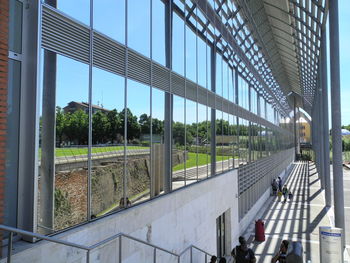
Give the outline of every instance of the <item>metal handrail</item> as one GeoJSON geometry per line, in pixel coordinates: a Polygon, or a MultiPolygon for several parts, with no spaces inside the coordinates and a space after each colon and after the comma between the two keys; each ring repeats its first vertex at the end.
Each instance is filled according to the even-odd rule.
{"type": "MultiPolygon", "coordinates": [[[[121,246],[121,238],[124,237],[146,245],[151,247],[154,249],[153,258],[153,262],[156,262],[156,250],[162,251],[176,257],[179,263],[181,256],[189,250],[191,254],[190,261],[192,263],[192,249],[196,249],[205,254],[205,261],[207,261],[207,256],[211,254],[193,245],[191,245],[185,249],[179,254],[173,252],[150,243],[123,233],[119,233],[94,244],[90,246],[87,246],[74,243],[51,237],[23,230],[16,228],[3,225],[0,224],[0,230],[8,231],[10,233],[9,235],[8,246],[7,263],[11,263],[12,249],[13,233],[21,234],[21,235],[33,237],[51,242],[84,250],[86,251],[86,262],[89,263],[90,261],[90,251],[99,247],[118,238],[120,243],[119,246],[121,246]]],[[[121,260],[121,250],[119,250],[119,257],[121,260]]]]}

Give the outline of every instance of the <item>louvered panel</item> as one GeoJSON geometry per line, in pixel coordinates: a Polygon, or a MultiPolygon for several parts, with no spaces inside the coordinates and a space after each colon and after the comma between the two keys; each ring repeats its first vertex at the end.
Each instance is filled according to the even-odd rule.
{"type": "Polygon", "coordinates": [[[196,101],[197,99],[197,87],[195,83],[189,80],[186,80],[186,98],[191,100],[196,101]]]}
{"type": "Polygon", "coordinates": [[[93,65],[115,73],[121,75],[125,75],[125,47],[116,42],[113,41],[95,32],[94,35],[93,65]]]}
{"type": "Polygon", "coordinates": [[[205,105],[207,104],[207,90],[201,87],[198,87],[198,103],[205,105]]]}
{"type": "Polygon", "coordinates": [[[169,70],[155,63],[152,63],[152,72],[153,76],[152,83],[153,86],[168,92],[170,91],[170,86],[169,79],[170,75],[169,70]]]}
{"type": "Polygon", "coordinates": [[[223,102],[222,97],[221,97],[217,95],[215,95],[216,105],[216,109],[222,111],[222,108],[223,104],[222,106],[223,102]]]}
{"type": "Polygon", "coordinates": [[[135,52],[129,49],[128,54],[128,77],[135,80],[139,81],[147,85],[151,85],[150,84],[151,75],[150,77],[151,70],[150,66],[151,68],[150,60],[139,55],[135,52]]]}
{"type": "Polygon", "coordinates": [[[172,85],[171,89],[174,94],[184,97],[185,95],[185,79],[182,77],[174,73],[173,72],[171,81],[172,85]]]}
{"type": "Polygon", "coordinates": [[[43,4],[42,15],[42,39],[41,43],[43,48],[48,49],[59,54],[67,56],[75,59],[85,63],[89,63],[90,36],[89,29],[67,18],[44,5],[43,4]]]}
{"type": "Polygon", "coordinates": [[[208,92],[208,106],[214,109],[215,107],[215,94],[211,92],[208,92]]]}

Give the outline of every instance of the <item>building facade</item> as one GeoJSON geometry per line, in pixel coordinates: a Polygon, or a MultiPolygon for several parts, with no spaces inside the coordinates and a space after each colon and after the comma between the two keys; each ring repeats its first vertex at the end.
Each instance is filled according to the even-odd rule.
{"type": "MultiPolygon", "coordinates": [[[[268,197],[272,179],[285,176],[294,159],[296,131],[288,100],[276,83],[258,41],[253,35],[253,28],[248,26],[240,5],[235,1],[170,1],[166,0],[86,1],[55,0],[39,1],[11,0],[7,10],[6,1],[1,1],[1,59],[0,63],[1,95],[1,112],[0,193],[2,197],[3,224],[43,235],[57,235],[61,238],[91,245],[122,232],[179,253],[190,245],[195,245],[211,254],[228,255],[239,236],[268,197]],[[9,17],[8,33],[5,17],[9,17]]],[[[86,255],[80,251],[39,245],[35,248],[43,253],[46,248],[64,262],[68,258],[82,260],[86,255]]],[[[124,257],[131,262],[148,257],[152,252],[129,242],[124,257]]],[[[121,244],[113,243],[97,248],[94,255],[100,257],[117,254],[112,248],[121,244]]],[[[16,255],[18,260],[28,257],[36,262],[44,262],[41,256],[24,251],[16,255]]],[[[177,262],[168,255],[167,262],[177,262]]],[[[30,242],[34,239],[22,237],[30,242]]]]}

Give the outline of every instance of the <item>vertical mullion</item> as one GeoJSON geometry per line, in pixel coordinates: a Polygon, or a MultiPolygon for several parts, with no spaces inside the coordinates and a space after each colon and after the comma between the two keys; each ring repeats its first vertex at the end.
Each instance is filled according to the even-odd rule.
{"type": "Polygon", "coordinates": [[[87,198],[88,202],[87,207],[87,220],[89,221],[91,216],[92,194],[91,184],[92,178],[91,179],[92,159],[91,161],[92,155],[92,78],[93,56],[93,1],[95,0],[90,0],[90,40],[89,61],[89,99],[88,97],[89,103],[89,118],[88,139],[88,185],[87,198]]]}
{"type": "Polygon", "coordinates": [[[187,167],[186,168],[187,160],[186,156],[187,152],[186,153],[187,140],[186,133],[187,129],[186,124],[187,126],[186,119],[186,114],[187,116],[186,107],[187,101],[186,97],[187,93],[187,79],[186,54],[187,53],[186,50],[187,46],[186,39],[186,0],[184,2],[184,18],[183,16],[184,22],[184,82],[185,80],[184,87],[184,150],[183,154],[184,158],[184,183],[185,187],[187,183],[186,177],[187,167]]]}
{"type": "MultiPolygon", "coordinates": [[[[199,145],[198,140],[198,22],[196,19],[196,85],[197,83],[196,88],[196,164],[197,170],[196,168],[197,182],[199,178],[198,155],[198,149],[199,145]]],[[[198,18],[198,9],[196,6],[196,15],[198,18]]]]}
{"type": "Polygon", "coordinates": [[[152,195],[159,191],[157,191],[154,187],[155,187],[155,176],[153,173],[153,151],[154,153],[153,146],[153,131],[152,127],[153,121],[153,114],[152,108],[153,110],[152,99],[153,79],[153,41],[152,37],[153,29],[153,0],[150,0],[150,62],[151,60],[150,67],[150,157],[149,155],[150,161],[150,179],[151,177],[150,184],[150,198],[152,198],[152,195]]]}
{"type": "Polygon", "coordinates": [[[126,207],[127,201],[126,199],[127,197],[126,193],[127,189],[127,137],[127,89],[128,67],[128,0],[125,0],[125,68],[124,89],[124,156],[123,183],[123,192],[124,204],[126,207]]]}

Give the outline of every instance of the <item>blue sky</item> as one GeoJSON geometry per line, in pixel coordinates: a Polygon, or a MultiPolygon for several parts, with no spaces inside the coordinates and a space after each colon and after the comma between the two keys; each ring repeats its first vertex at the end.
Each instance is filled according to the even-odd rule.
{"type": "MultiPolygon", "coordinates": [[[[64,107],[69,101],[88,101],[88,66],[70,59],[59,57],[58,61],[57,94],[57,105],[64,107]]],[[[350,45],[350,36],[349,32],[350,24],[350,0],[339,0],[340,36],[340,51],[342,124],[350,125],[350,108],[349,104],[350,92],[349,86],[350,82],[350,53],[348,49],[350,45]]],[[[124,19],[124,0],[97,0],[94,7],[94,27],[99,31],[120,42],[125,44],[124,19]]],[[[128,43],[130,47],[147,56],[150,56],[149,21],[149,1],[129,0],[129,17],[128,21],[129,32],[128,43]]],[[[102,105],[106,108],[121,110],[123,105],[124,83],[124,78],[94,68],[93,75],[93,103],[102,105]]],[[[164,65],[165,61],[164,54],[165,49],[163,41],[164,37],[163,25],[164,19],[162,10],[163,6],[159,1],[153,1],[153,58],[158,62],[164,65]]],[[[87,0],[62,0],[58,2],[59,9],[85,24],[89,24],[89,8],[87,0]]],[[[128,105],[134,114],[138,116],[145,111],[149,114],[149,88],[136,82],[129,81],[130,91],[135,90],[130,87],[141,88],[132,100],[128,99],[128,105]]],[[[187,40],[186,57],[187,66],[186,71],[187,77],[196,81],[195,58],[196,54],[189,51],[195,48],[195,40],[191,31],[187,29],[186,36],[187,40]]],[[[178,37],[174,39],[174,50],[179,53],[184,53],[183,38],[183,26],[174,22],[174,31],[178,37]]],[[[205,52],[204,43],[198,42],[199,72],[205,72],[205,52]]],[[[184,74],[184,57],[174,54],[174,71],[184,74]]],[[[174,119],[181,119],[183,112],[174,107],[174,119]]],[[[206,74],[198,74],[200,84],[205,85],[206,74]]],[[[163,113],[159,112],[161,107],[157,107],[158,111],[154,108],[153,115],[162,118],[163,113]]],[[[154,101],[163,102],[163,96],[158,91],[154,101]]],[[[188,122],[194,121],[195,116],[191,114],[186,116],[188,122]]],[[[194,107],[189,104],[187,110],[194,107]]]]}

